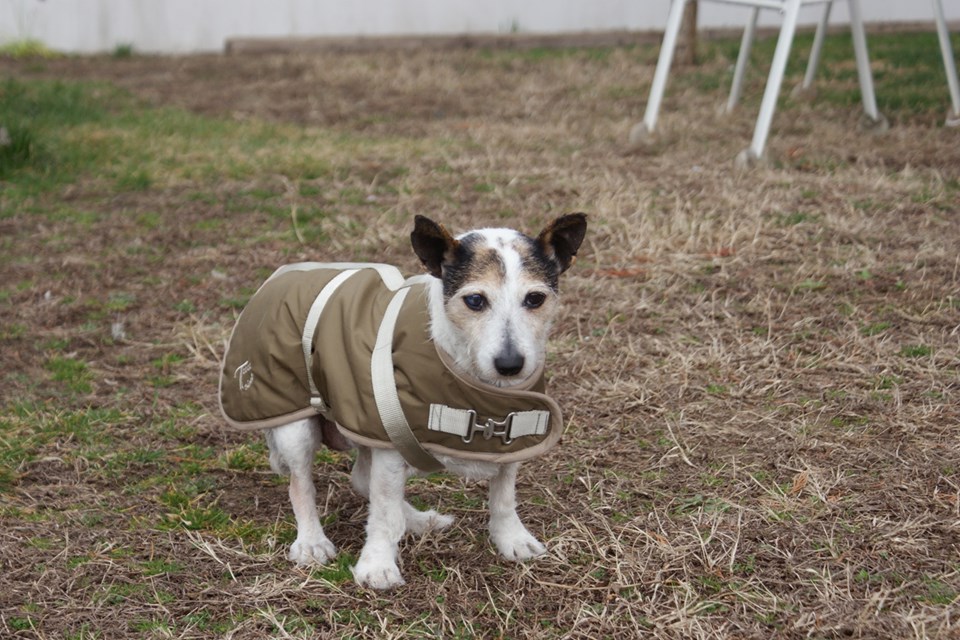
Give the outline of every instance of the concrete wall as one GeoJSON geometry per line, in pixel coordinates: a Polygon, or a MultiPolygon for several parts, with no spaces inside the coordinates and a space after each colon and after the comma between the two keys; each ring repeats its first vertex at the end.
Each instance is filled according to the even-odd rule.
{"type": "MultiPolygon", "coordinates": [[[[56,50],[79,53],[110,52],[120,45],[132,45],[137,52],[185,53],[222,50],[226,38],[241,36],[338,36],[471,34],[520,32],[547,33],[613,30],[661,30],[665,23],[670,0],[192,0],[0,0],[0,44],[33,38],[56,50]]],[[[933,11],[929,0],[862,0],[865,18],[870,21],[932,21],[933,11]]],[[[743,26],[748,12],[745,8],[705,1],[700,8],[701,27],[743,26]]],[[[949,21],[960,20],[960,0],[942,0],[949,21]]],[[[837,2],[832,23],[847,21],[846,2],[837,2]]],[[[804,23],[813,24],[821,9],[808,7],[803,14],[804,23]]],[[[765,24],[777,24],[776,13],[766,12],[765,24]]]]}

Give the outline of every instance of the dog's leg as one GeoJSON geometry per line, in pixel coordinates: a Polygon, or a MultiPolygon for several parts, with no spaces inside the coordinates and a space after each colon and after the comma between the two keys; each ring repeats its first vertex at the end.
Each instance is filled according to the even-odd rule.
{"type": "Polygon", "coordinates": [[[385,449],[375,449],[370,452],[369,479],[369,512],[366,530],[367,537],[358,562],[352,571],[358,583],[376,589],[387,589],[404,584],[397,562],[398,544],[405,531],[404,502],[404,487],[407,473],[406,464],[398,452],[385,449]]]}
{"type": "Polygon", "coordinates": [[[267,431],[267,441],[271,450],[270,465],[277,473],[290,475],[289,496],[297,524],[297,537],[289,551],[288,558],[297,564],[306,565],[314,563],[324,564],[337,555],[336,548],[326,536],[320,523],[316,505],[316,493],[312,473],[315,452],[323,440],[317,420],[306,419],[267,431]]]}
{"type": "Polygon", "coordinates": [[[515,484],[519,463],[502,464],[497,474],[489,481],[489,508],[490,512],[489,527],[491,537],[502,556],[511,561],[523,561],[544,554],[547,550],[523,525],[516,511],[515,484]]]}
{"type": "MultiPolygon", "coordinates": [[[[441,530],[450,526],[454,521],[453,517],[439,513],[434,510],[420,511],[404,500],[402,508],[406,527],[404,532],[420,535],[433,530],[441,530]]],[[[351,484],[358,494],[366,498],[370,499],[370,478],[371,450],[367,447],[359,446],[357,458],[354,464],[351,476],[351,484]]]]}

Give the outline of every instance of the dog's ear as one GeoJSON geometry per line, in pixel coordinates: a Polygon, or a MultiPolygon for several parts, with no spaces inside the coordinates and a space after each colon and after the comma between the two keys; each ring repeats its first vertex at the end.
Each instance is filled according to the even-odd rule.
{"type": "Polygon", "coordinates": [[[452,257],[459,243],[450,234],[443,225],[437,223],[424,216],[419,215],[415,217],[415,225],[411,235],[411,241],[414,251],[430,274],[438,278],[442,277],[442,266],[445,256],[452,257]]]}
{"type": "Polygon", "coordinates": [[[537,241],[545,255],[556,260],[560,267],[560,273],[564,272],[573,264],[578,250],[584,238],[587,226],[587,216],[583,213],[573,213],[561,216],[545,227],[537,237],[537,241]]]}

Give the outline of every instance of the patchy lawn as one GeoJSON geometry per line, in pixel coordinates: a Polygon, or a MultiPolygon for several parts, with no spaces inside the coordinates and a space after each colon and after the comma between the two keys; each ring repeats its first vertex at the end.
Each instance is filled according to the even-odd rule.
{"type": "MultiPolygon", "coordinates": [[[[18,638],[506,637],[589,638],[949,637],[960,632],[960,131],[941,127],[949,101],[934,34],[871,36],[878,100],[892,127],[880,136],[859,133],[855,69],[848,37],[829,38],[818,99],[808,103],[785,97],[774,121],[767,166],[739,174],[731,161],[749,140],[772,42],[759,43],[742,111],[720,119],[737,42],[705,43],[700,67],[677,70],[668,88],[655,143],[628,153],[626,134],[643,113],[657,48],[185,57],[0,58],[0,122],[11,140],[0,152],[0,632],[18,638]],[[579,261],[562,284],[565,306],[550,346],[550,387],[570,421],[561,447],[520,471],[520,513],[550,553],[520,566],[498,559],[485,533],[484,489],[442,474],[410,481],[409,494],[458,518],[451,530],[403,543],[405,587],[385,595],[357,588],[349,575],[364,538],[365,504],[349,489],[349,455],[322,451],[316,476],[327,532],[342,552],[333,565],[303,570],[284,559],[295,532],[284,481],[270,473],[262,437],[224,432],[215,397],[222,343],[248,296],[278,264],[301,260],[373,260],[418,270],[407,239],[414,214],[425,213],[459,230],[481,225],[517,225],[532,232],[556,213],[587,210],[592,225],[579,261]]],[[[785,87],[800,79],[797,63],[785,87]]]]}

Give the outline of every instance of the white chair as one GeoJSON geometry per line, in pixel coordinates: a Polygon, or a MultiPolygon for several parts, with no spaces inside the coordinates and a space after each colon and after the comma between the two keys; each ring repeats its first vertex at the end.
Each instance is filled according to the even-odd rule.
{"type": "MultiPolygon", "coordinates": [[[[771,67],[750,146],[737,156],[737,164],[744,165],[754,163],[763,157],[770,128],[795,32],[801,7],[816,4],[825,5],[817,30],[803,85],[806,89],[813,81],[833,0],[712,0],[752,7],[752,12],[743,36],[735,68],[731,91],[726,107],[728,111],[733,109],[739,101],[746,67],[755,34],[759,10],[772,9],[780,11],[784,15],[771,67]]],[[[653,133],[677,41],[685,5],[692,0],[673,0],[644,118],[630,133],[631,144],[636,144],[653,133]]],[[[865,125],[870,128],[886,128],[886,119],[879,113],[876,102],[859,0],[847,0],[850,8],[850,25],[853,41],[863,106],[866,117],[865,125]]]]}
{"type": "MultiPolygon", "coordinates": [[[[935,22],[938,35],[951,102],[952,109],[948,109],[945,125],[951,127],[960,126],[960,87],[949,34],[941,0],[931,0],[933,6],[935,22]]],[[[805,90],[811,87],[815,75],[832,2],[827,2],[821,22],[818,26],[815,36],[810,58],[803,82],[796,89],[805,90]]]]}

